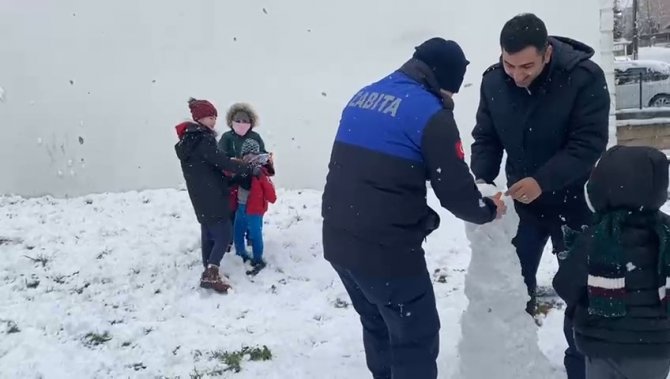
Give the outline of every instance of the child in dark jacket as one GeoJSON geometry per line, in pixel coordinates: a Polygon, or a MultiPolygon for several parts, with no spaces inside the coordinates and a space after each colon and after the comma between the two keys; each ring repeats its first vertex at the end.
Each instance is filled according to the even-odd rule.
{"type": "MultiPolygon", "coordinates": [[[[259,116],[252,106],[246,103],[234,103],[228,110],[226,114],[226,122],[230,130],[224,133],[219,141],[218,146],[228,157],[241,159],[243,154],[242,151],[242,145],[246,140],[251,139],[255,141],[259,144],[259,153],[267,153],[263,139],[254,129],[258,127],[259,123],[259,116]]],[[[266,174],[270,176],[274,176],[274,168],[266,174]]],[[[251,240],[247,232],[247,245],[251,245],[251,240]]],[[[234,224],[235,214],[231,214],[231,223],[234,224]]],[[[226,249],[230,251],[232,244],[226,249]]],[[[272,164],[272,158],[270,155],[270,161],[272,164]]]]}
{"type": "MultiPolygon", "coordinates": [[[[268,203],[276,202],[276,194],[274,186],[269,177],[269,173],[273,171],[271,162],[255,164],[261,167],[261,175],[239,179],[238,184],[231,192],[231,203],[236,210],[234,225],[234,241],[236,252],[244,261],[249,260],[245,245],[245,234],[248,232],[252,247],[253,256],[251,260],[252,269],[246,274],[255,275],[267,265],[263,259],[264,245],[262,231],[263,217],[268,209],[268,203]]],[[[260,146],[254,139],[247,139],[241,147],[242,156],[245,162],[251,162],[260,154],[260,146]]]]}
{"type": "Polygon", "coordinates": [[[209,101],[190,98],[189,105],[194,122],[185,122],[175,126],[180,141],[174,147],[180,161],[189,196],[198,221],[201,225],[201,235],[202,261],[204,268],[200,282],[201,287],[215,290],[220,293],[226,293],[231,286],[220,278],[219,267],[226,248],[232,237],[232,230],[230,220],[229,191],[228,180],[224,175],[224,170],[236,174],[241,177],[249,177],[252,171],[249,165],[231,159],[218,149],[214,129],[217,117],[217,110],[209,101]]]}
{"type": "Polygon", "coordinates": [[[559,269],[553,281],[554,288],[570,307],[574,305],[574,314],[565,316],[573,318],[575,339],[578,348],[586,357],[586,377],[590,379],[618,378],[625,379],[666,379],[670,370],[670,321],[668,317],[670,289],[670,218],[659,209],[666,202],[668,187],[668,161],[665,155],[653,148],[616,146],[607,151],[596,165],[585,188],[587,201],[595,216],[595,223],[581,232],[565,230],[567,251],[563,254],[559,269]]]}

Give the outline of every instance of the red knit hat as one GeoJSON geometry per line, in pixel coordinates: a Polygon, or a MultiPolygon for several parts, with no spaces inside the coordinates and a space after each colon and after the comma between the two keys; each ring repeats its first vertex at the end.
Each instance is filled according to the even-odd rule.
{"type": "Polygon", "coordinates": [[[198,100],[191,97],[188,102],[189,106],[192,116],[195,121],[211,116],[218,117],[218,113],[216,109],[213,104],[206,100],[198,100]]]}

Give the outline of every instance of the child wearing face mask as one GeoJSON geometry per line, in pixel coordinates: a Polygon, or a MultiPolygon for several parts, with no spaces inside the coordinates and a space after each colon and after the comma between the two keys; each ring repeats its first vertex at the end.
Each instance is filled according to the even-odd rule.
{"type": "Polygon", "coordinates": [[[219,148],[228,156],[232,158],[242,158],[242,145],[246,139],[252,139],[259,143],[260,149],[260,153],[266,153],[264,142],[260,135],[254,130],[258,125],[258,115],[250,105],[245,103],[236,103],[230,107],[226,115],[226,121],[231,130],[223,134],[219,142],[219,148]]]}
{"type": "MultiPolygon", "coordinates": [[[[230,130],[224,133],[218,143],[219,149],[224,152],[227,157],[241,159],[243,156],[242,146],[246,140],[250,139],[257,142],[259,147],[259,153],[267,153],[263,139],[254,129],[258,126],[259,116],[250,104],[244,103],[234,103],[228,110],[226,116],[226,121],[230,130]]],[[[234,176],[231,180],[231,186],[237,186],[240,178],[234,176]]],[[[247,232],[247,245],[251,247],[252,241],[247,232]]],[[[274,167],[266,173],[269,176],[274,176],[274,167]]],[[[231,213],[231,223],[235,223],[235,213],[231,213]]],[[[228,245],[227,251],[232,250],[232,243],[228,245]]]]}

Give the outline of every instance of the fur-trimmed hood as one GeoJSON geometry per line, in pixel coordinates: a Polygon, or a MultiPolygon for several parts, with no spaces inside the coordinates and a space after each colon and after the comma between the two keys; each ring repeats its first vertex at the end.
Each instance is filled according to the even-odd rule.
{"type": "Polygon", "coordinates": [[[234,115],[238,112],[244,112],[248,114],[251,119],[252,128],[256,128],[259,123],[259,119],[258,115],[251,105],[247,103],[234,103],[228,110],[226,114],[226,122],[229,127],[232,127],[232,119],[234,115]]]}

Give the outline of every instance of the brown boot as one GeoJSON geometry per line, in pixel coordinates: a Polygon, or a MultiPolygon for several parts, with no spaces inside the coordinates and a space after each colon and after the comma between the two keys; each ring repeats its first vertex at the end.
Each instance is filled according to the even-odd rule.
{"type": "Polygon", "coordinates": [[[230,285],[222,281],[219,272],[218,266],[210,265],[205,271],[202,276],[200,284],[202,288],[212,289],[216,292],[226,294],[231,287],[230,285]]]}

